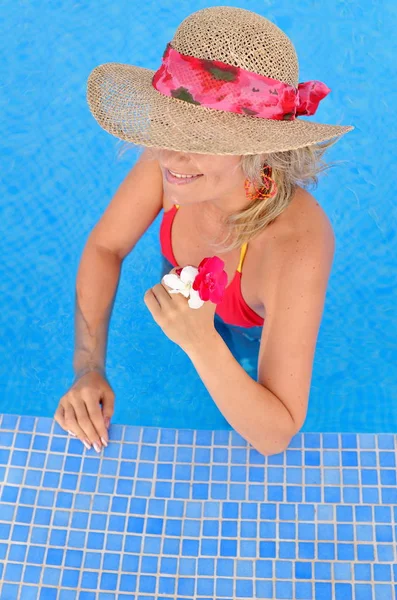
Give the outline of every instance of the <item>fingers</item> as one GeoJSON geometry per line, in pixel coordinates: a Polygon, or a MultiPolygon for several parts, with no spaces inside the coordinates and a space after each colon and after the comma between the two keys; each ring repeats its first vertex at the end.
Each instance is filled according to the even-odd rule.
{"type": "Polygon", "coordinates": [[[96,451],[100,452],[102,448],[107,446],[109,441],[108,430],[110,418],[113,414],[115,394],[105,378],[97,373],[92,372],[87,374],[74,383],[70,390],[63,396],[55,413],[54,418],[60,425],[64,429],[77,438],[89,449],[93,446],[96,451]]]}
{"type": "Polygon", "coordinates": [[[88,415],[89,423],[96,435],[96,439],[91,438],[88,434],[89,440],[90,438],[94,444],[96,442],[106,447],[108,444],[108,432],[105,426],[104,417],[98,400],[92,397],[89,391],[82,389],[80,395],[84,402],[87,415],[88,415]]]}
{"type": "MultiPolygon", "coordinates": [[[[100,437],[93,423],[91,422],[89,413],[84,403],[76,398],[69,397],[68,400],[62,400],[53,418],[58,422],[60,426],[82,442],[88,450],[93,446],[98,453],[103,446],[107,447],[108,441],[108,435],[106,430],[106,437],[102,436],[104,440],[101,442],[100,437]]],[[[101,417],[95,416],[95,421],[102,421],[102,427],[104,427],[103,418],[99,407],[99,403],[97,403],[99,413],[101,417]]],[[[92,407],[93,413],[96,412],[94,407],[92,407]]]]}
{"type": "MultiPolygon", "coordinates": [[[[104,392],[102,400],[102,415],[104,423],[106,430],[108,429],[110,424],[110,420],[113,414],[114,410],[114,406],[115,394],[110,388],[104,392]]],[[[108,437],[105,438],[108,439],[108,437]]],[[[106,433],[107,435],[107,430],[106,433]]]]}
{"type": "Polygon", "coordinates": [[[64,408],[61,403],[60,403],[54,415],[54,419],[63,429],[67,429],[64,418],[64,408]]]}
{"type": "MultiPolygon", "coordinates": [[[[67,403],[63,405],[62,400],[58,407],[54,415],[54,420],[64,429],[71,435],[80,439],[84,444],[83,439],[85,439],[84,434],[78,424],[75,415],[73,408],[67,403]]],[[[87,439],[85,444],[87,448],[92,448],[87,439]]]]}
{"type": "MultiPolygon", "coordinates": [[[[77,422],[80,429],[83,433],[83,438],[82,440],[79,435],[75,432],[84,444],[83,439],[86,438],[91,446],[91,443],[98,453],[102,447],[102,443],[99,434],[90,418],[88,408],[84,402],[78,400],[73,396],[70,401],[71,405],[74,410],[77,422]]],[[[89,400],[89,404],[93,404],[92,400],[89,400]]],[[[90,410],[94,410],[93,405],[90,410]]]]}
{"type": "Polygon", "coordinates": [[[91,443],[89,439],[86,434],[80,426],[76,418],[76,414],[72,405],[69,404],[64,407],[64,417],[65,427],[71,434],[79,439],[84,444],[87,449],[91,449],[91,443]]]}

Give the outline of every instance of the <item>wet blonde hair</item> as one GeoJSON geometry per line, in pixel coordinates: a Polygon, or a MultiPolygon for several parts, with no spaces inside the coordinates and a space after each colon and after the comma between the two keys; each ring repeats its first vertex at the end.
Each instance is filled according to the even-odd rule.
{"type": "MultiPolygon", "coordinates": [[[[261,178],[262,167],[265,163],[272,167],[272,177],[277,185],[277,193],[271,198],[254,200],[243,209],[229,215],[223,221],[227,234],[220,242],[208,242],[219,254],[229,252],[240,247],[254,238],[278,217],[288,206],[298,185],[305,188],[318,185],[318,174],[335,165],[338,160],[328,164],[323,160],[323,156],[327,149],[339,141],[340,136],[327,141],[293,150],[263,154],[247,155],[241,156],[240,161],[236,168],[241,167],[245,176],[257,187],[263,185],[261,178]]],[[[125,141],[118,153],[118,158],[128,150],[137,146],[125,141]]],[[[138,146],[141,152],[145,149],[138,146]]]]}

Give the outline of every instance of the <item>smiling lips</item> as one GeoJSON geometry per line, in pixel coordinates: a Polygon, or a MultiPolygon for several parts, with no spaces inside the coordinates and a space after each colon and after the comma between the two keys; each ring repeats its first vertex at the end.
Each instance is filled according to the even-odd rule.
{"type": "Polygon", "coordinates": [[[167,181],[171,183],[184,184],[190,183],[196,180],[200,177],[202,176],[202,174],[196,175],[188,175],[176,174],[167,168],[166,171],[166,177],[167,181]]]}
{"type": "Polygon", "coordinates": [[[193,177],[201,175],[202,174],[184,174],[177,172],[174,171],[170,169],[167,170],[171,173],[171,174],[175,176],[188,177],[193,177]]]}

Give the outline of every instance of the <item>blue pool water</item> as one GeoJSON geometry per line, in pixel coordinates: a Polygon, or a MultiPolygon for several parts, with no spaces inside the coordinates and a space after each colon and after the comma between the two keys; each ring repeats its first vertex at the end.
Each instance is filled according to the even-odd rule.
{"type": "MultiPolygon", "coordinates": [[[[261,598],[305,600],[394,600],[397,596],[397,429],[396,320],[395,316],[397,236],[392,142],[395,137],[393,70],[395,17],[391,0],[378,5],[370,2],[251,2],[248,8],[272,19],[292,39],[300,59],[300,81],[323,80],[333,91],[320,105],[314,120],[356,126],[328,154],[329,160],[340,161],[312,191],[334,224],[336,251],[314,362],[309,407],[305,424],[285,452],[264,458],[232,429],[207,392],[190,359],[160,331],[142,300],[147,289],[159,282],[164,268],[158,239],[161,214],[125,260],[110,327],[107,373],[117,398],[108,447],[99,456],[68,435],[51,419],[58,403],[72,381],[74,288],[77,270],[86,239],[138,156],[132,152],[117,158],[118,141],[100,129],[89,112],[85,98],[86,79],[94,66],[112,61],[158,69],[164,47],[187,14],[213,3],[132,3],[125,0],[80,3],[54,2],[17,3],[4,0],[0,8],[0,102],[2,131],[0,189],[1,300],[0,323],[0,600],[168,600],[261,598]]],[[[243,368],[255,379],[259,331],[252,331],[252,341],[236,328],[226,328],[216,325],[243,368]]]]}

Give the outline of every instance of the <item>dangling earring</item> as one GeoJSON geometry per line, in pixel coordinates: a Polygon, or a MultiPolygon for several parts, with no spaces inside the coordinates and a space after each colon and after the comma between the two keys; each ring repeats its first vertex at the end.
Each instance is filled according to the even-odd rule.
{"type": "Polygon", "coordinates": [[[277,185],[274,179],[271,178],[272,172],[272,168],[268,165],[264,164],[261,174],[261,178],[264,184],[263,186],[258,189],[253,182],[252,182],[247,178],[245,181],[245,189],[247,197],[252,201],[259,199],[264,199],[272,197],[276,194],[277,190],[277,185]],[[249,191],[249,189],[251,182],[254,187],[255,191],[251,194],[249,191]]]}

